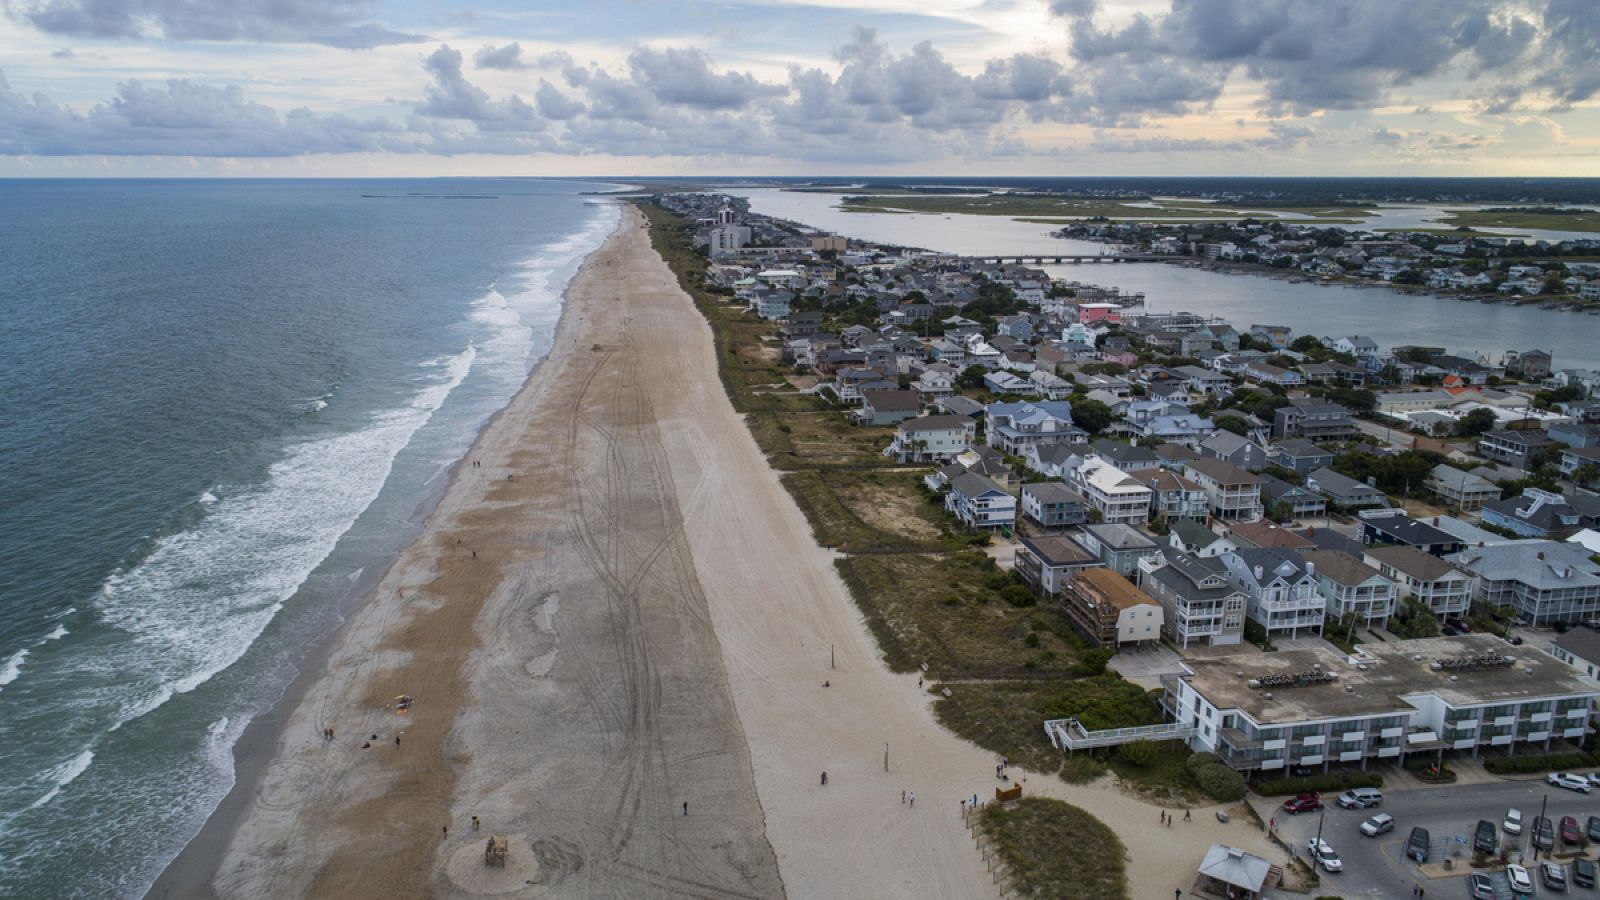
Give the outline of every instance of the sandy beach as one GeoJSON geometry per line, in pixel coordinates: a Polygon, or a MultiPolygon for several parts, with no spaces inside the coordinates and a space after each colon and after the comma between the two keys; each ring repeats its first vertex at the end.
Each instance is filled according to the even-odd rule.
{"type": "MultiPolygon", "coordinates": [[[[626,209],[619,229],[573,279],[553,351],[507,409],[486,428],[417,542],[397,561],[347,628],[284,722],[280,739],[211,875],[171,895],[397,897],[423,896],[980,897],[999,895],[960,816],[960,799],[992,796],[994,757],[939,728],[916,678],[888,672],[833,566],[722,392],[708,327],[649,243],[641,215],[626,209]],[[489,832],[510,838],[510,863],[503,869],[484,866],[482,844],[489,832]],[[391,703],[403,693],[415,701],[403,715],[391,703]]],[[[1220,824],[1203,808],[1189,822],[1162,828],[1156,809],[1105,784],[1079,787],[1013,770],[1030,792],[1067,799],[1101,816],[1128,844],[1133,897],[1165,896],[1184,885],[1212,839],[1264,852],[1265,838],[1248,823],[1220,824]]]]}

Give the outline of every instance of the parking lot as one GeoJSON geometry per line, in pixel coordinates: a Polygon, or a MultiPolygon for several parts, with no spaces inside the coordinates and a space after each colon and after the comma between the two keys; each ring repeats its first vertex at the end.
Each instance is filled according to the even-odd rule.
{"type": "MultiPolygon", "coordinates": [[[[1589,815],[1600,815],[1600,791],[1586,795],[1547,786],[1542,780],[1386,791],[1381,809],[1340,810],[1331,794],[1323,798],[1328,804],[1322,823],[1322,836],[1344,860],[1343,873],[1321,873],[1322,885],[1312,893],[1348,897],[1410,897],[1413,886],[1422,885],[1428,897],[1467,897],[1473,832],[1480,818],[1493,822],[1498,830],[1508,808],[1520,808],[1524,817],[1524,833],[1520,837],[1500,834],[1501,844],[1526,855],[1526,864],[1538,882],[1528,844],[1533,822],[1548,797],[1547,814],[1555,823],[1568,814],[1577,818],[1581,828],[1589,815]],[[1433,841],[1428,866],[1424,869],[1404,856],[1405,844],[1413,826],[1427,828],[1433,841]],[[1359,825],[1378,810],[1394,817],[1395,830],[1372,839],[1359,834],[1359,825]],[[1452,872],[1443,872],[1440,864],[1449,857],[1456,863],[1452,872]]],[[[1279,808],[1275,814],[1277,833],[1303,860],[1308,840],[1317,834],[1320,813],[1287,814],[1279,808]]],[[[1557,842],[1557,861],[1569,860],[1578,850],[1557,842]]],[[[1568,894],[1600,896],[1600,892],[1569,884],[1568,894]]],[[[1511,896],[1503,875],[1493,878],[1506,899],[1511,896]]]]}

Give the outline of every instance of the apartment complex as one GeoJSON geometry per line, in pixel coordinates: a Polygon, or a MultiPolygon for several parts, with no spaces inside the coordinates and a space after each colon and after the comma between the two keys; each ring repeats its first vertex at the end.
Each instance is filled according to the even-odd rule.
{"type": "Polygon", "coordinates": [[[1267,772],[1301,766],[1325,769],[1334,763],[1367,765],[1369,760],[1399,761],[1418,752],[1441,758],[1445,752],[1545,752],[1556,738],[1583,742],[1600,688],[1554,657],[1534,649],[1511,646],[1493,635],[1469,635],[1362,645],[1360,654],[1351,658],[1326,647],[1183,661],[1184,674],[1163,677],[1163,705],[1175,722],[1196,727],[1191,748],[1217,753],[1227,765],[1243,772],[1267,772]]]}

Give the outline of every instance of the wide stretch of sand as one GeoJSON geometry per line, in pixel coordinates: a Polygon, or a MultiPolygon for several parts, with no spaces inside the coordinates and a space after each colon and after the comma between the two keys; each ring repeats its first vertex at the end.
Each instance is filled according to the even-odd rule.
{"type": "MultiPolygon", "coordinates": [[[[708,327],[651,247],[642,217],[628,208],[616,232],[574,278],[553,351],[508,408],[486,428],[420,538],[391,569],[285,721],[281,738],[219,860],[205,893],[234,897],[405,897],[409,896],[984,897],[998,894],[959,816],[959,799],[993,789],[993,756],[940,729],[914,677],[888,673],[831,563],[722,392],[708,327]],[[511,862],[504,870],[483,866],[482,841],[491,832],[511,838],[511,862]],[[385,708],[400,693],[416,699],[408,715],[385,708]]],[[[1164,896],[1185,883],[1213,838],[1261,851],[1260,833],[1244,824],[1220,825],[1205,811],[1171,829],[1158,826],[1156,809],[1105,786],[1073,788],[1054,779],[1030,778],[1027,790],[1082,804],[1111,824],[1129,846],[1134,897],[1164,896]]]]}

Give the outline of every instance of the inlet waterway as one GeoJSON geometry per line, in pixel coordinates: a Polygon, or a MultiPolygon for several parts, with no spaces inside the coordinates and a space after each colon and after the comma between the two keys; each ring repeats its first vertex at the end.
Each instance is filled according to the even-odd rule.
{"type": "MultiPolygon", "coordinates": [[[[1246,328],[1255,323],[1285,325],[1298,332],[1323,336],[1366,335],[1385,348],[1410,344],[1445,346],[1453,352],[1499,361],[1507,350],[1543,349],[1552,353],[1555,368],[1600,368],[1600,316],[1504,303],[1489,304],[1421,294],[1409,294],[1381,286],[1362,287],[1291,281],[1263,275],[1236,274],[1170,264],[1081,264],[1040,266],[1055,278],[1102,285],[1145,295],[1147,308],[1162,311],[1182,310],[1222,318],[1246,328]]],[[[723,192],[748,198],[753,211],[860,239],[965,255],[1002,254],[1097,254],[1107,251],[1105,244],[1052,237],[1053,226],[997,216],[847,212],[837,207],[839,195],[736,187],[723,192]]]]}

